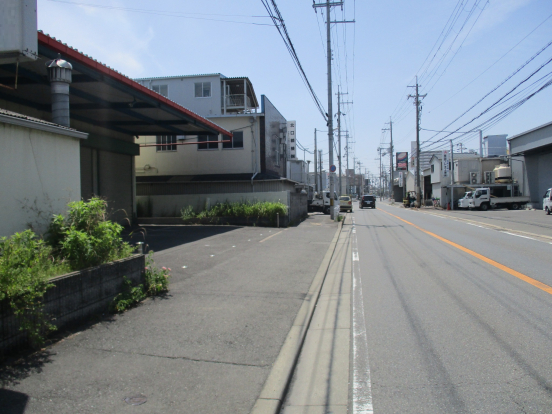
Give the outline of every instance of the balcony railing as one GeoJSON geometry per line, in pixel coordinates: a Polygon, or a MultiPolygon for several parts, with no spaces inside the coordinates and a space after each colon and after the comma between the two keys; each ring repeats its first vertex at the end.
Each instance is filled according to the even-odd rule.
{"type": "MultiPolygon", "coordinates": [[[[239,95],[226,95],[226,107],[227,109],[236,108],[245,108],[245,100],[246,96],[242,94],[237,94],[239,95]]],[[[251,109],[251,101],[250,97],[247,97],[247,107],[251,109]]]]}

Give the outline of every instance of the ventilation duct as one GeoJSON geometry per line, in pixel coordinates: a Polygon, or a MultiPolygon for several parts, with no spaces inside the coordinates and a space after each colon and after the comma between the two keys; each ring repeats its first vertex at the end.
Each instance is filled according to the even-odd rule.
{"type": "Polygon", "coordinates": [[[52,122],[68,127],[70,127],[69,96],[69,85],[72,81],[72,65],[68,62],[62,59],[58,54],[58,58],[46,63],[48,70],[48,76],[51,84],[52,104],[52,122]]]}

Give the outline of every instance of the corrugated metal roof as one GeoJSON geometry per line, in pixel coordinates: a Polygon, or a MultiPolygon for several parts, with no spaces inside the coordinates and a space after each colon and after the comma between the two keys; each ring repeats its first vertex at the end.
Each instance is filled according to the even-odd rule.
{"type": "Polygon", "coordinates": [[[2,115],[14,118],[19,119],[50,126],[59,128],[64,130],[73,131],[77,131],[76,129],[68,127],[36,118],[15,112],[0,108],[0,115],[2,115]]]}
{"type": "Polygon", "coordinates": [[[38,41],[52,48],[58,52],[63,53],[71,58],[80,60],[84,65],[88,66],[125,84],[138,91],[148,94],[182,112],[200,122],[216,130],[217,132],[230,137],[231,133],[218,125],[196,113],[138,83],[136,80],[132,79],[112,68],[104,64],[55,38],[48,35],[39,30],[38,33],[38,41]]]}
{"type": "Polygon", "coordinates": [[[550,123],[546,123],[537,127],[515,135],[507,139],[509,141],[513,140],[520,137],[524,136],[533,132],[547,127],[551,125],[552,125],[552,122],[548,122],[550,123]]]}
{"type": "Polygon", "coordinates": [[[203,74],[183,75],[173,76],[155,77],[151,77],[135,78],[134,81],[155,80],[173,79],[188,78],[199,77],[216,76],[220,76],[221,78],[228,79],[230,79],[220,73],[213,73],[209,74],[203,74]]]}

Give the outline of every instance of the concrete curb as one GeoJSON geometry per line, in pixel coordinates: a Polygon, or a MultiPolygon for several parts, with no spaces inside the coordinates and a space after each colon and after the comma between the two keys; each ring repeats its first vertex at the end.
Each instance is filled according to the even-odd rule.
{"type": "Polygon", "coordinates": [[[345,216],[344,220],[340,222],[335,234],[309,289],[306,297],[298,313],[259,396],[250,414],[277,414],[280,410],[294,373],[304,341],[312,319],[332,258],[334,254],[341,231],[345,222],[349,216],[345,216]]]}

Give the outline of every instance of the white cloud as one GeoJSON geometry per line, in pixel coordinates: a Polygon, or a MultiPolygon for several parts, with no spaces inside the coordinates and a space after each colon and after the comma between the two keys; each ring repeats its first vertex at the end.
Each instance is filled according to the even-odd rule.
{"type": "Polygon", "coordinates": [[[155,61],[149,46],[155,37],[155,33],[152,27],[137,19],[133,19],[128,13],[120,10],[100,9],[83,6],[78,6],[39,0],[38,9],[38,28],[65,43],[130,77],[137,77],[144,74],[145,68],[155,61]]]}
{"type": "Polygon", "coordinates": [[[475,36],[481,32],[490,30],[507,20],[511,15],[520,9],[534,1],[532,0],[489,0],[489,4],[483,12],[477,24],[472,32],[472,36],[475,36]]]}

